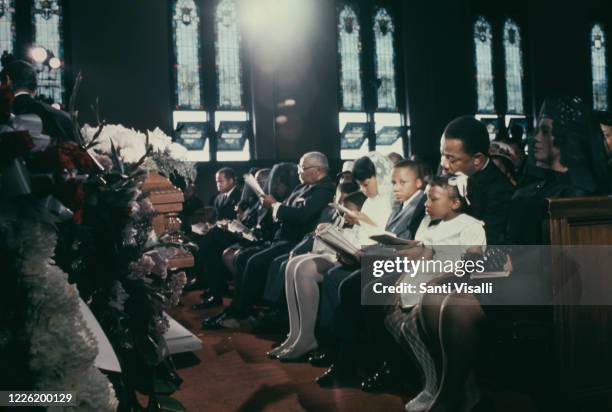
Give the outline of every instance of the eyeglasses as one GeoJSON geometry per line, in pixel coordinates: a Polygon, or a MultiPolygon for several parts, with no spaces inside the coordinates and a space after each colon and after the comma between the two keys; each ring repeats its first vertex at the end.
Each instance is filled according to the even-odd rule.
{"type": "Polygon", "coordinates": [[[312,166],[304,167],[300,165],[298,165],[298,171],[300,172],[304,172],[308,170],[309,169],[313,168],[317,168],[320,166],[312,166]]]}

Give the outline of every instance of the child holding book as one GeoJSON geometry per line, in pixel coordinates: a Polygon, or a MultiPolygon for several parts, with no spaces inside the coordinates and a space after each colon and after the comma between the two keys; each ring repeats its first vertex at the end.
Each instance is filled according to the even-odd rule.
{"type": "MultiPolygon", "coordinates": [[[[459,174],[434,178],[428,187],[426,207],[426,216],[419,227],[415,239],[422,242],[422,246],[399,252],[414,259],[422,258],[457,261],[467,252],[481,252],[486,245],[484,223],[462,212],[469,203],[466,197],[467,187],[467,176],[459,174]]],[[[427,316],[427,307],[419,305],[421,299],[436,299],[432,295],[403,294],[400,301],[385,319],[385,323],[389,331],[400,344],[407,341],[420,365],[425,377],[424,389],[405,406],[407,411],[427,410],[428,405],[432,403],[439,384],[435,364],[417,328],[419,312],[423,316],[427,316]]]]}

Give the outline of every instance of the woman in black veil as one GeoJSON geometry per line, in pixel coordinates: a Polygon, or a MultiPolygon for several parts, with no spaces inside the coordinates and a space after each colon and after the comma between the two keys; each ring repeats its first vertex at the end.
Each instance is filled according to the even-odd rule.
{"type": "Polygon", "coordinates": [[[518,189],[513,196],[508,235],[511,244],[542,244],[541,222],[546,212],[546,198],[575,197],[605,194],[608,186],[608,180],[604,146],[600,131],[591,112],[580,98],[574,97],[546,98],[541,110],[535,135],[530,142],[530,160],[536,175],[531,177],[530,183],[518,189]]]}
{"type": "Polygon", "coordinates": [[[520,246],[542,244],[542,223],[547,211],[547,198],[586,196],[605,193],[608,181],[603,140],[591,112],[578,97],[546,98],[539,116],[537,130],[530,147],[537,178],[517,190],[513,198],[509,226],[509,238],[513,246],[501,247],[509,256],[513,266],[510,278],[494,279],[494,295],[452,294],[426,294],[413,312],[414,316],[402,326],[402,333],[418,361],[425,376],[424,390],[406,405],[406,411],[450,412],[460,410],[471,410],[479,401],[478,389],[474,383],[473,371],[485,334],[492,324],[505,317],[496,313],[523,312],[519,307],[500,306],[522,303],[526,305],[542,304],[542,292],[549,288],[542,274],[533,272],[536,248],[520,246]],[[527,291],[533,291],[532,296],[524,296],[527,291]]]}

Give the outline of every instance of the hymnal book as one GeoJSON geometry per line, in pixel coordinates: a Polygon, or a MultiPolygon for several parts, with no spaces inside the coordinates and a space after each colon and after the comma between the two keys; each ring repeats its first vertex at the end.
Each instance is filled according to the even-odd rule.
{"type": "Polygon", "coordinates": [[[413,240],[404,239],[397,237],[394,233],[390,232],[382,232],[384,233],[377,234],[370,236],[370,240],[371,239],[381,244],[386,246],[406,248],[418,246],[422,244],[421,242],[413,240]]]}
{"type": "Polygon", "coordinates": [[[318,232],[316,236],[333,250],[339,253],[350,256],[355,257],[357,253],[360,249],[347,239],[339,229],[335,226],[329,225],[322,230],[318,232]]]}
{"type": "Polygon", "coordinates": [[[209,230],[214,226],[208,223],[196,223],[191,225],[191,229],[193,233],[200,235],[204,235],[207,234],[209,230]]]}
{"type": "Polygon", "coordinates": [[[346,215],[347,215],[361,222],[363,222],[373,226],[377,226],[370,217],[362,212],[357,213],[351,210],[340,204],[334,203],[330,203],[329,206],[332,207],[346,215]]]}
{"type": "Polygon", "coordinates": [[[238,221],[233,219],[228,225],[228,231],[232,233],[236,234],[249,241],[253,241],[253,242],[258,240],[253,231],[238,221]]]}
{"type": "Polygon", "coordinates": [[[250,174],[246,174],[243,176],[244,180],[245,184],[246,184],[256,193],[258,197],[265,197],[266,195],[264,191],[259,184],[254,176],[250,174]]]}

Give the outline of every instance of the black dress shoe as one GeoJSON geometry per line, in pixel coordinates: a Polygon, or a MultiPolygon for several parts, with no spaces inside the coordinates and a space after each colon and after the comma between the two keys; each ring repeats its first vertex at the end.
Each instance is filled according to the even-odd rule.
{"type": "Polygon", "coordinates": [[[223,302],[221,297],[213,296],[209,296],[208,298],[203,300],[202,303],[200,303],[192,305],[192,310],[197,310],[206,309],[222,305],[223,302]]]}
{"type": "Polygon", "coordinates": [[[359,382],[358,375],[356,371],[350,371],[345,368],[339,367],[332,365],[325,373],[317,378],[316,379],[317,384],[321,387],[326,388],[349,387],[355,387],[359,382]]]}
{"type": "Polygon", "coordinates": [[[224,312],[221,312],[220,314],[213,316],[207,318],[203,320],[201,324],[201,328],[204,330],[216,330],[221,329],[224,327],[219,323],[228,315],[224,312]]]}
{"type": "Polygon", "coordinates": [[[367,378],[361,383],[361,387],[363,391],[367,392],[371,392],[384,391],[389,389],[398,382],[393,371],[391,367],[385,362],[377,372],[371,376],[367,378]]]}
{"type": "Polygon", "coordinates": [[[308,360],[310,364],[316,367],[330,367],[333,362],[332,356],[326,352],[318,350],[312,354],[308,360]]]}

